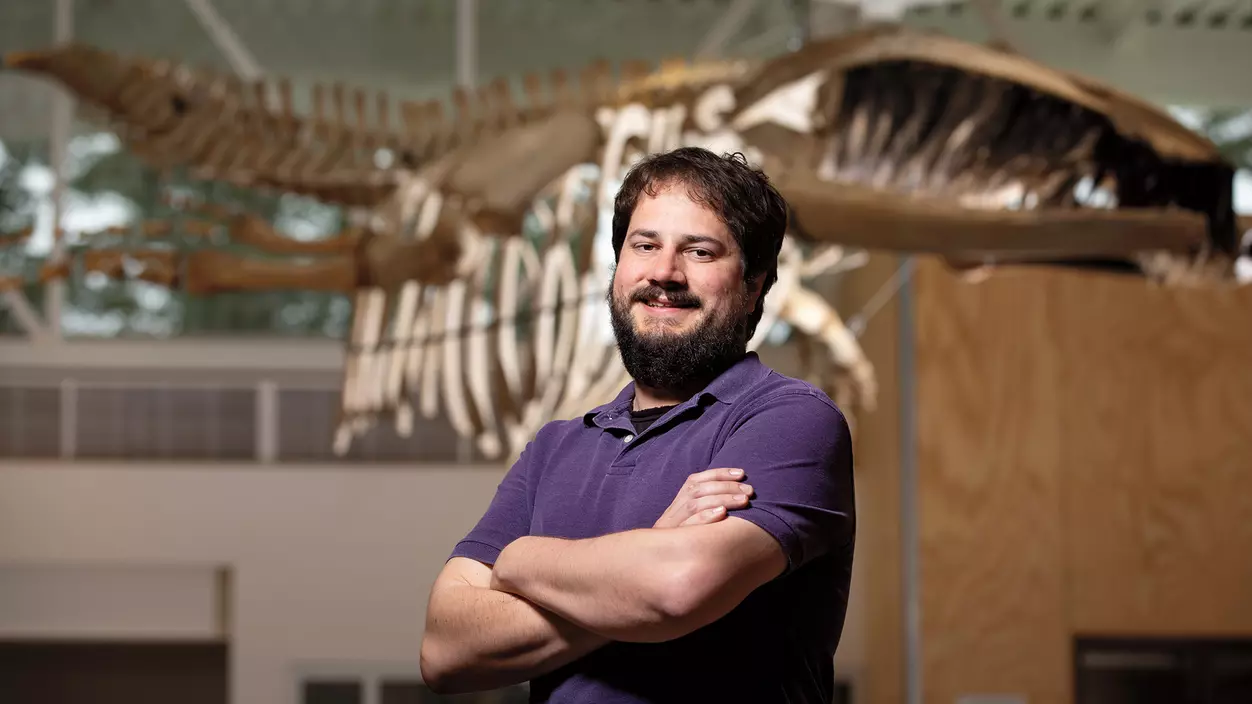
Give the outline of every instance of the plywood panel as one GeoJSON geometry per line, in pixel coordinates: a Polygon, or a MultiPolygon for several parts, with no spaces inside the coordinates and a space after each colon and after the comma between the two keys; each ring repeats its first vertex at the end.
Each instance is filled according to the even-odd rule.
{"type": "Polygon", "coordinates": [[[1155,288],[1133,281],[1075,274],[1064,277],[1057,301],[1063,335],[1055,339],[1063,401],[1066,549],[1069,572],[1072,627],[1081,633],[1195,635],[1252,634],[1252,291],[1186,291],[1155,288]]]}
{"type": "Polygon", "coordinates": [[[1061,435],[1058,366],[1047,350],[1055,333],[1049,280],[1002,277],[976,285],[966,284],[930,261],[917,272],[917,390],[924,701],[949,703],[967,694],[1016,694],[1035,704],[1067,701],[1071,677],[1062,564],[1063,540],[1060,523],[1061,435]]]}
{"type": "Polygon", "coordinates": [[[1185,290],[1156,288],[1142,280],[1053,270],[1002,272],[980,285],[967,284],[935,264],[923,269],[918,282],[918,400],[922,547],[924,676],[927,701],[950,702],[963,693],[1023,693],[1032,702],[1071,701],[1070,641],[1075,634],[1215,636],[1252,634],[1252,431],[1252,290],[1185,290]]]}

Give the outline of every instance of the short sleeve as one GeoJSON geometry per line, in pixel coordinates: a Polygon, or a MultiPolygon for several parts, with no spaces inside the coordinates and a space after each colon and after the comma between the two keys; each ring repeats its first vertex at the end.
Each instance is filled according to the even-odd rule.
{"type": "Polygon", "coordinates": [[[854,540],[855,528],[853,465],[850,430],[843,414],[826,398],[813,390],[799,389],[773,394],[754,404],[733,426],[726,441],[714,457],[709,467],[741,467],[755,492],[748,508],[729,514],[758,525],[779,542],[788,560],[787,573],[821,556],[843,549],[854,540]]]}
{"type": "Polygon", "coordinates": [[[498,485],[495,494],[486,511],[475,526],[454,548],[449,557],[467,557],[492,566],[500,553],[509,543],[529,533],[533,503],[530,489],[532,485],[531,470],[534,452],[533,440],[521,454],[498,485]]]}

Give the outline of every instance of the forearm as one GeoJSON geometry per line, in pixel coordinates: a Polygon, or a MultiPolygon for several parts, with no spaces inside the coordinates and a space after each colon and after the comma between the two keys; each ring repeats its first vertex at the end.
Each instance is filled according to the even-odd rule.
{"type": "Polygon", "coordinates": [[[608,639],[580,627],[515,595],[467,584],[443,586],[432,593],[421,654],[421,667],[427,683],[442,692],[476,691],[501,687],[525,681],[554,670],[595,650],[607,643],[608,639]]]}
{"type": "Polygon", "coordinates": [[[688,614],[678,598],[693,579],[680,529],[649,529],[622,532],[584,540],[524,537],[504,548],[492,572],[492,588],[516,594],[587,629],[616,641],[655,642],[672,639],[689,630],[683,619],[688,614]]]}

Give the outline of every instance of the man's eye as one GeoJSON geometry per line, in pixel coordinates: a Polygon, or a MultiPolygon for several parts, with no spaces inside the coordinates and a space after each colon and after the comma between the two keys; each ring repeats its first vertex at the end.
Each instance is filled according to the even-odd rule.
{"type": "Polygon", "coordinates": [[[702,249],[696,249],[690,251],[699,258],[704,258],[711,257],[712,253],[708,250],[702,249]]]}
{"type": "Polygon", "coordinates": [[[649,251],[655,246],[649,243],[641,243],[636,245],[636,249],[645,251],[649,251]]]}

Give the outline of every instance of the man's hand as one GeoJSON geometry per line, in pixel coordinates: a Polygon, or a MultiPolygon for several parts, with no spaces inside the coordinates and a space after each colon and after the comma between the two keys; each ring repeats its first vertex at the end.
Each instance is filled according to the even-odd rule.
{"type": "Polygon", "coordinates": [[[714,468],[690,475],[670,505],[654,524],[652,528],[670,528],[714,523],[725,518],[730,510],[746,507],[753,490],[750,484],[741,483],[745,475],[741,468],[714,468]]]}

